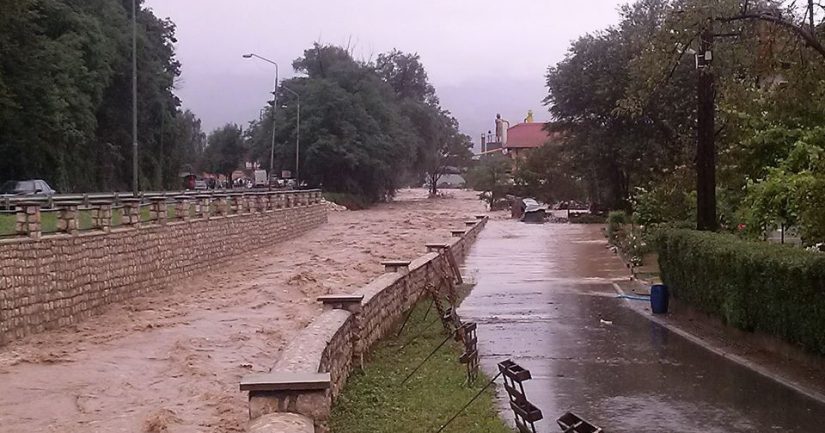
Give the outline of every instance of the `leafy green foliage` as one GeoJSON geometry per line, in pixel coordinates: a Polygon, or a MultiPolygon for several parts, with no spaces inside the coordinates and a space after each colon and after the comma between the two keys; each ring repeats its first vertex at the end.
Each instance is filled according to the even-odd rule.
{"type": "MultiPolygon", "coordinates": [[[[0,19],[0,162],[0,180],[42,177],[63,192],[96,189],[125,189],[131,182],[131,23],[131,0],[10,0],[3,3],[0,19]]],[[[170,21],[158,19],[149,10],[140,8],[138,15],[138,49],[140,177],[143,188],[158,188],[177,184],[178,169],[184,162],[192,162],[194,158],[182,150],[190,146],[175,134],[179,102],[172,92],[175,78],[180,74],[180,65],[174,57],[175,27],[170,21]]]]}
{"type": "MultiPolygon", "coordinates": [[[[464,165],[471,155],[469,138],[458,131],[458,123],[449,113],[438,106],[438,99],[417,54],[406,54],[396,50],[380,55],[374,64],[356,61],[345,49],[336,46],[316,44],[293,62],[294,70],[307,76],[284,81],[284,85],[301,95],[301,134],[300,169],[302,181],[343,196],[358,196],[368,203],[390,198],[405,179],[419,185],[426,174],[437,179],[449,166],[464,165]]],[[[286,109],[277,109],[275,119],[276,150],[275,155],[276,170],[294,170],[297,107],[289,93],[281,93],[278,101],[288,101],[286,109]]],[[[268,161],[272,128],[271,110],[261,121],[252,122],[247,132],[251,145],[251,157],[261,162],[268,161]]]]}
{"type": "Polygon", "coordinates": [[[515,175],[515,181],[520,195],[534,198],[545,203],[550,203],[573,200],[586,201],[585,189],[581,180],[568,170],[568,161],[562,148],[554,144],[546,144],[531,151],[523,161],[519,161],[515,175]]]}
{"type": "Polygon", "coordinates": [[[481,198],[487,201],[492,210],[498,201],[503,199],[512,185],[511,166],[511,160],[505,156],[500,154],[493,154],[482,157],[478,164],[469,171],[467,175],[467,185],[477,191],[482,191],[481,198]]]}
{"type": "Polygon", "coordinates": [[[825,254],[807,251],[779,245],[741,240],[732,235],[707,233],[688,230],[665,230],[657,232],[655,242],[663,281],[671,288],[676,298],[743,330],[764,332],[784,339],[814,353],[825,355],[825,282],[825,254]]]}
{"type": "Polygon", "coordinates": [[[240,167],[246,155],[246,147],[242,129],[238,126],[234,124],[228,124],[210,133],[207,140],[208,143],[203,153],[202,160],[200,164],[203,169],[215,173],[220,173],[225,174],[230,181],[232,172],[240,167]]]}

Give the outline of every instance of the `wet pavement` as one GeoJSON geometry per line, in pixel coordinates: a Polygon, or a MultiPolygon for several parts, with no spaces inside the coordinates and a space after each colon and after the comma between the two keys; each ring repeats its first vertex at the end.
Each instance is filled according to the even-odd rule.
{"type": "MultiPolygon", "coordinates": [[[[617,299],[612,281],[629,277],[624,265],[608,250],[599,226],[556,224],[533,225],[510,221],[490,221],[466,259],[463,271],[478,283],[458,311],[465,320],[479,321],[478,338],[483,367],[490,376],[496,373],[496,363],[509,357],[531,371],[534,379],[525,383],[527,398],[543,411],[545,419],[536,424],[539,432],[559,432],[554,419],[569,410],[612,433],[649,433],[825,432],[825,406],[702,348],[637,314],[625,305],[628,301],[617,299]]],[[[507,406],[504,418],[513,418],[507,406]]]]}

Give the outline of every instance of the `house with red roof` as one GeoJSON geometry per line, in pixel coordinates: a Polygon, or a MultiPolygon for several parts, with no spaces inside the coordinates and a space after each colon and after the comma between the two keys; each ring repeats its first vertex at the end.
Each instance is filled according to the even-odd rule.
{"type": "Polygon", "coordinates": [[[513,159],[526,157],[532,149],[540,147],[546,143],[558,140],[560,137],[560,132],[548,132],[545,128],[548,124],[541,122],[534,122],[531,110],[524,121],[513,126],[509,126],[509,122],[503,121],[506,126],[506,133],[499,133],[495,135],[489,133],[486,137],[482,134],[482,154],[496,153],[500,152],[510,156],[513,159]]]}

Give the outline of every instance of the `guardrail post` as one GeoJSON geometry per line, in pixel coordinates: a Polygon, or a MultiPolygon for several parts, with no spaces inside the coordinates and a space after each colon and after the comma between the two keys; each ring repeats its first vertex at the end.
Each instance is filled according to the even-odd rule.
{"type": "Polygon", "coordinates": [[[81,203],[77,202],[64,202],[60,204],[60,209],[58,215],[58,230],[70,234],[76,234],[78,231],[78,209],[81,203]]]}
{"type": "Polygon", "coordinates": [[[91,201],[90,204],[92,207],[92,223],[94,228],[108,233],[111,229],[112,223],[112,202],[108,201],[91,201]]]}
{"type": "Polygon", "coordinates": [[[141,221],[141,217],[140,213],[141,209],[141,199],[137,198],[132,198],[128,199],[122,199],[121,201],[123,205],[123,214],[122,225],[136,228],[140,226],[141,221]]]}
{"type": "Polygon", "coordinates": [[[158,224],[163,225],[167,224],[168,218],[168,211],[166,199],[165,197],[155,197],[151,199],[150,218],[158,224]]]}
{"type": "Polygon", "coordinates": [[[175,197],[176,202],[175,205],[175,216],[177,220],[182,221],[190,221],[190,209],[189,196],[182,195],[175,197]]]}
{"type": "Polygon", "coordinates": [[[35,202],[23,202],[17,204],[16,223],[16,230],[18,234],[27,236],[33,239],[40,239],[42,234],[41,215],[40,204],[35,202]]]}

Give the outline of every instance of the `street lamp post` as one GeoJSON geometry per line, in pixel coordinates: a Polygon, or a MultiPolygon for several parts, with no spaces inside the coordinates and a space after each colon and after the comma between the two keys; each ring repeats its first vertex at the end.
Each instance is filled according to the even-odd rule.
{"type": "Polygon", "coordinates": [[[300,144],[300,118],[301,110],[300,99],[300,95],[296,92],[289,88],[285,86],[280,86],[285,90],[286,90],[296,97],[297,101],[296,128],[296,145],[295,168],[295,173],[296,187],[300,188],[299,166],[300,144]]]}
{"type": "Polygon", "coordinates": [[[137,198],[139,188],[138,179],[138,154],[137,109],[137,28],[136,20],[137,6],[138,0],[133,0],[132,3],[132,135],[133,141],[132,145],[133,151],[133,171],[132,175],[133,193],[137,198]]]}
{"type": "Polygon", "coordinates": [[[269,175],[268,183],[271,181],[274,168],[274,152],[276,132],[275,127],[276,120],[275,116],[275,112],[277,105],[277,92],[279,80],[279,68],[277,63],[273,61],[253,53],[243,54],[243,58],[255,58],[269,63],[275,66],[275,80],[273,88],[273,92],[272,121],[272,133],[270,154],[269,175]]]}

